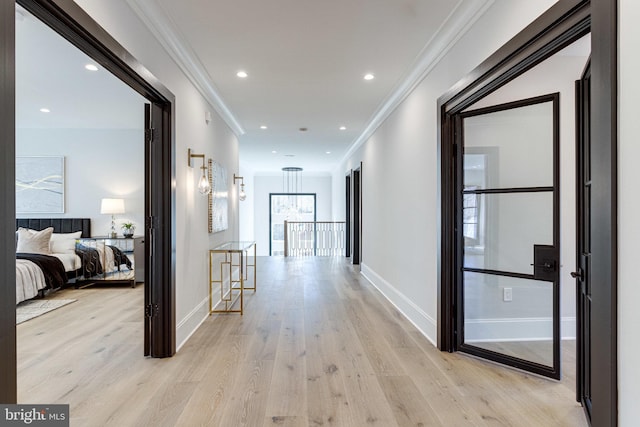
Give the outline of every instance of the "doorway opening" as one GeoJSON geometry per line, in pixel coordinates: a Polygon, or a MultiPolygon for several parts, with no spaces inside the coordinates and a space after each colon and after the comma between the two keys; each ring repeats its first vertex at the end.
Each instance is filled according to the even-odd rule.
{"type": "Polygon", "coordinates": [[[345,215],[345,233],[346,237],[345,252],[345,257],[351,257],[351,239],[352,241],[351,232],[352,227],[351,214],[351,208],[352,204],[351,199],[351,175],[350,173],[345,176],[345,197],[346,195],[345,206],[346,210],[345,215]]]}
{"type": "MultiPolygon", "coordinates": [[[[145,237],[145,306],[139,315],[148,317],[148,327],[143,354],[153,357],[169,357],[175,353],[175,265],[171,260],[175,245],[174,223],[175,199],[172,183],[175,178],[172,106],[176,97],[161,84],[129,53],[110,36],[83,10],[73,2],[36,2],[25,0],[19,0],[15,3],[5,3],[0,12],[3,28],[0,34],[3,46],[14,46],[16,5],[20,6],[51,28],[95,61],[96,65],[109,71],[145,98],[150,104],[148,119],[149,128],[144,129],[145,153],[145,209],[143,230],[145,237]]],[[[0,329],[7,344],[4,348],[7,354],[0,363],[0,370],[5,380],[0,388],[0,399],[5,402],[15,402],[17,398],[17,387],[15,338],[16,334],[15,315],[15,288],[11,286],[3,300],[2,312],[14,314],[0,317],[0,329]]],[[[3,116],[3,125],[7,130],[7,156],[10,160],[2,164],[7,177],[15,176],[15,109],[13,91],[12,95],[2,99],[1,111],[8,113],[3,116]]],[[[15,87],[15,51],[9,48],[3,55],[7,89],[15,87]]],[[[0,221],[5,225],[3,230],[15,229],[15,200],[6,203],[6,209],[2,210],[0,221]]],[[[2,273],[5,283],[12,283],[16,280],[13,268],[5,268],[2,273]]],[[[10,265],[15,263],[13,255],[6,251],[4,263],[10,265]]],[[[7,194],[13,194],[15,182],[11,182],[6,186],[7,194]]],[[[10,235],[2,233],[3,238],[9,239],[10,235]]]]}
{"type": "MultiPolygon", "coordinates": [[[[270,256],[285,256],[285,221],[304,222],[317,222],[317,216],[316,193],[270,193],[269,209],[270,215],[269,223],[270,237],[269,252],[270,256]]],[[[305,255],[315,255],[315,240],[311,232],[307,242],[298,242],[304,247],[308,247],[311,252],[305,255]]]]}
{"type": "Polygon", "coordinates": [[[352,170],[350,176],[347,177],[347,245],[348,249],[347,256],[350,256],[352,264],[360,266],[362,259],[362,162],[357,169],[352,170]]]}
{"type": "MultiPolygon", "coordinates": [[[[23,301],[17,308],[20,314],[32,304],[54,304],[60,301],[76,301],[40,319],[16,326],[19,352],[18,381],[22,389],[27,388],[33,372],[46,372],[51,369],[51,349],[39,344],[39,337],[30,322],[52,321],[51,339],[61,332],[74,343],[73,349],[87,349],[87,354],[78,356],[84,360],[90,359],[91,353],[101,347],[98,337],[102,328],[122,323],[124,317],[118,306],[111,306],[112,317],[95,314],[95,326],[88,331],[78,326],[88,305],[102,292],[106,306],[110,294],[124,294],[137,302],[137,313],[143,313],[143,292],[146,260],[144,248],[145,220],[145,99],[66,40],[22,7],[16,6],[16,219],[27,228],[51,218],[52,223],[77,227],[70,218],[84,218],[87,224],[78,240],[71,239],[69,248],[53,244],[69,236],[65,231],[78,232],[80,228],[63,229],[57,225],[52,236],[51,255],[61,260],[70,279],[57,291],[43,291],[42,299],[30,300],[32,295],[21,292],[22,287],[33,285],[30,280],[17,281],[15,290],[23,301]],[[60,161],[63,167],[60,174],[55,174],[60,190],[45,191],[29,176],[39,171],[25,166],[53,159],[60,161]],[[137,230],[135,237],[125,238],[121,229],[123,223],[132,224],[137,230]],[[109,224],[110,216],[102,213],[114,206],[111,228],[109,224]],[[66,316],[67,326],[55,321],[58,316],[66,316]],[[60,195],[57,199],[46,194],[60,195]],[[48,72],[41,72],[44,64],[48,72]]],[[[141,356],[149,350],[145,347],[143,315],[138,317],[137,328],[138,339],[134,347],[141,356]]],[[[107,352],[120,343],[114,340],[106,347],[107,352]]]]}
{"type": "MultiPolygon", "coordinates": [[[[499,283],[502,276],[519,279],[522,272],[492,267],[473,272],[464,262],[472,260],[475,241],[485,225],[484,251],[493,231],[491,209],[503,208],[498,202],[488,203],[486,199],[502,192],[503,188],[490,188],[497,191],[477,191],[478,184],[472,183],[465,189],[465,113],[496,105],[496,93],[509,93],[509,85],[548,63],[549,59],[594,30],[592,61],[601,61],[602,84],[599,88],[600,99],[591,103],[591,132],[598,130],[602,136],[595,150],[593,138],[591,148],[609,160],[615,153],[615,123],[609,123],[608,118],[615,117],[616,105],[609,99],[615,92],[615,65],[611,71],[608,49],[615,51],[615,9],[605,2],[567,1],[555,5],[462,81],[456,90],[439,98],[439,112],[441,120],[441,224],[439,313],[440,317],[439,349],[447,351],[465,351],[536,373],[556,377],[555,368],[530,356],[508,354],[512,349],[488,349],[486,343],[509,342],[508,337],[500,328],[513,320],[535,320],[539,325],[550,324],[554,338],[571,330],[574,336],[586,322],[575,314],[575,278],[581,271],[571,271],[575,253],[568,257],[562,255],[568,247],[575,250],[575,235],[556,246],[556,223],[547,228],[554,229],[552,244],[536,244],[531,247],[527,274],[546,282],[556,282],[558,271],[565,286],[552,285],[547,293],[553,297],[551,317],[534,313],[533,318],[526,317],[527,310],[520,310],[516,316],[496,316],[491,326],[483,324],[479,331],[487,336],[466,341],[473,327],[467,315],[465,304],[475,304],[465,297],[474,294],[464,287],[466,275],[482,273],[485,285],[493,283],[492,294],[475,293],[475,297],[485,297],[485,306],[513,304],[516,288],[499,283]],[[558,302],[567,292],[572,292],[573,316],[559,317],[558,302]],[[477,210],[486,210],[484,224],[477,210]],[[482,202],[482,193],[488,194],[482,202]]],[[[591,276],[596,269],[606,287],[592,288],[591,303],[598,308],[597,321],[590,320],[591,358],[600,360],[608,368],[595,370],[582,364],[578,369],[589,369],[590,382],[603,386],[601,391],[591,386],[592,400],[601,402],[598,413],[586,411],[587,417],[596,422],[614,425],[616,418],[616,366],[615,323],[616,316],[615,285],[613,266],[615,258],[615,231],[605,236],[601,233],[591,249],[598,247],[599,257],[591,256],[591,276]]],[[[590,204],[590,212],[598,211],[601,223],[597,226],[615,228],[615,201],[612,197],[616,174],[611,162],[590,162],[592,178],[590,191],[610,203],[590,204]],[[594,163],[598,163],[598,173],[594,173],[594,163]]],[[[569,110],[573,115],[576,110],[574,82],[581,78],[586,59],[582,58],[576,73],[566,80],[568,97],[560,93],[561,117],[569,110]]],[[[542,86],[528,86],[529,94],[517,93],[511,101],[553,92],[544,87],[544,78],[542,86]]],[[[555,180],[552,188],[542,189],[522,183],[514,187],[520,192],[530,189],[537,193],[549,192],[557,199],[555,180]]],[[[528,225],[514,234],[523,242],[532,229],[545,229],[528,221],[528,225]]],[[[530,156],[536,156],[537,146],[533,151],[524,149],[515,163],[528,166],[530,156]]],[[[562,185],[562,202],[575,206],[575,196],[564,198],[568,188],[575,192],[575,181],[573,185],[562,185]]],[[[561,137],[561,151],[575,148],[575,136],[569,138],[561,137]]],[[[575,228],[576,213],[572,212],[570,227],[559,227],[563,234],[575,228]]],[[[575,180],[575,169],[561,161],[561,171],[570,170],[570,176],[575,180]]],[[[538,330],[535,341],[547,341],[549,334],[538,330]]],[[[499,169],[500,177],[514,170],[512,164],[499,169]]],[[[520,292],[525,298],[530,297],[535,284],[520,292]]],[[[513,254],[508,251],[496,258],[503,261],[513,254]]],[[[524,218],[513,209],[506,209],[509,215],[524,218]]],[[[581,360],[583,349],[578,345],[576,359],[581,360]]],[[[480,159],[470,157],[466,163],[471,164],[480,159]]],[[[535,329],[532,325],[522,331],[529,333],[535,329]]],[[[566,127],[576,130],[575,122],[566,127]]]]}

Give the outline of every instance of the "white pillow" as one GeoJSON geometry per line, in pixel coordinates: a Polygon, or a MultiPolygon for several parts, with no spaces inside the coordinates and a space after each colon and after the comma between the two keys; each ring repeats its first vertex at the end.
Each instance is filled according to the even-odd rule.
{"type": "Polygon", "coordinates": [[[27,253],[50,254],[50,243],[53,227],[50,227],[40,231],[23,228],[19,228],[17,231],[18,240],[17,245],[16,252],[27,253]]]}
{"type": "Polygon", "coordinates": [[[81,237],[82,231],[70,233],[54,233],[51,235],[50,246],[50,252],[54,254],[75,254],[76,240],[81,237]]]}

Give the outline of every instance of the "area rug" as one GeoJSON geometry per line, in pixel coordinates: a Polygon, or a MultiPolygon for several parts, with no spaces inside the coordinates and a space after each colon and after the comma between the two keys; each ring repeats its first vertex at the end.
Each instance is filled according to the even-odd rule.
{"type": "Polygon", "coordinates": [[[76,301],[76,299],[60,299],[46,300],[42,299],[38,300],[30,300],[22,302],[16,306],[16,324],[19,324],[52,311],[56,309],[76,301]]]}

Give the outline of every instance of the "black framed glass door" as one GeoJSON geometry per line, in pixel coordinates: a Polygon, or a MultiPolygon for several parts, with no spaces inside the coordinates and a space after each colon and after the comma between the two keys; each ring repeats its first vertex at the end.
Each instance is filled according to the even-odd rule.
{"type": "MultiPolygon", "coordinates": [[[[314,222],[317,220],[316,215],[316,193],[270,193],[270,216],[269,220],[270,224],[270,256],[281,256],[285,255],[285,234],[284,225],[285,221],[293,221],[314,222]]],[[[313,243],[309,243],[309,247],[313,247],[313,243]]]]}
{"type": "Polygon", "coordinates": [[[542,96],[460,113],[456,119],[456,134],[461,150],[458,181],[457,222],[459,273],[458,278],[459,318],[457,322],[457,346],[459,350],[542,375],[560,379],[559,233],[559,93],[542,96]]]}

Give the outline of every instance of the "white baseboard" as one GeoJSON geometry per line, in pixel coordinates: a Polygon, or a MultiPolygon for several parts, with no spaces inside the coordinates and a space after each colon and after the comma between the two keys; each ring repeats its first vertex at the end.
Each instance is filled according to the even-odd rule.
{"type": "Polygon", "coordinates": [[[373,286],[377,288],[386,299],[393,305],[432,343],[437,347],[437,324],[436,320],[432,318],[405,295],[397,291],[394,287],[365,264],[361,264],[361,273],[373,286]]]}
{"type": "MultiPolygon", "coordinates": [[[[209,316],[209,296],[207,295],[204,299],[193,308],[176,326],[176,335],[178,344],[176,351],[179,351],[189,339],[209,316]]],[[[214,308],[222,302],[222,298],[218,298],[218,300],[213,302],[213,306],[214,308]]],[[[229,282],[226,278],[225,281],[225,286],[228,286],[229,282]]],[[[239,269],[235,268],[233,273],[237,274],[239,269]]],[[[225,297],[229,294],[227,293],[225,297]]]]}
{"type": "MultiPolygon", "coordinates": [[[[490,341],[522,341],[549,340],[548,333],[551,329],[551,318],[514,318],[512,319],[489,319],[467,320],[465,328],[465,340],[477,342],[490,341]]],[[[428,340],[437,346],[437,321],[431,317],[407,297],[365,264],[361,264],[361,274],[423,334],[428,340]]],[[[561,322],[561,339],[566,340],[576,339],[576,317],[562,317],[561,322]]]]}
{"type": "Polygon", "coordinates": [[[207,296],[198,304],[177,324],[176,333],[178,343],[176,351],[179,351],[188,340],[209,316],[208,303],[209,305],[209,297],[207,296]],[[180,339],[184,334],[184,338],[180,339]]]}
{"type": "MultiPolygon", "coordinates": [[[[496,319],[466,319],[465,324],[465,342],[498,342],[521,341],[530,341],[551,340],[552,318],[498,318],[496,319]]],[[[561,340],[575,339],[576,333],[576,317],[563,317],[561,320],[561,340]]]]}

